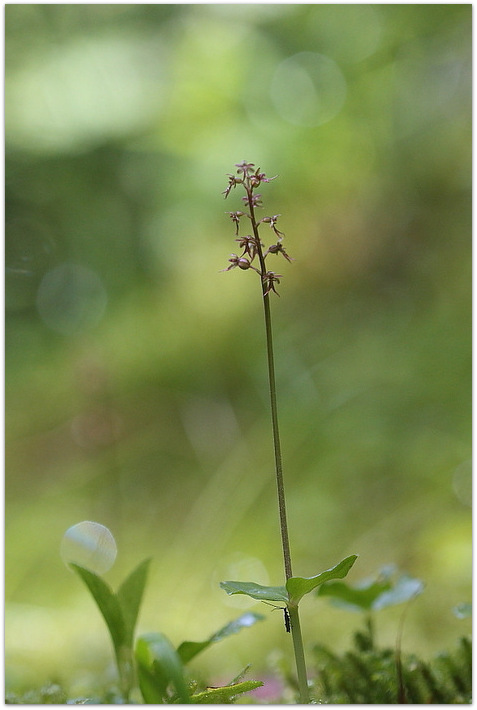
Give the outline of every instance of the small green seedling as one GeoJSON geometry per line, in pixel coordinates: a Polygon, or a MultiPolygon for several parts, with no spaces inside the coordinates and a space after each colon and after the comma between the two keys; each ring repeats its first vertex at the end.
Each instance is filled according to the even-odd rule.
{"type": "Polygon", "coordinates": [[[297,606],[304,596],[330,580],[340,579],[346,576],[357,558],[356,554],[352,555],[343,560],[334,567],[310,578],[298,577],[292,577],[288,579],[285,586],[272,587],[250,582],[241,582],[229,581],[220,583],[221,588],[229,594],[244,594],[260,601],[276,601],[285,603],[288,608],[297,606]]]}
{"type": "Polygon", "coordinates": [[[137,678],[145,704],[178,702],[184,703],[209,702],[206,698],[215,703],[230,702],[231,698],[263,685],[260,681],[232,682],[227,686],[197,693],[191,692],[184,667],[193,658],[213,644],[264,619],[262,615],[248,612],[228,624],[202,642],[185,641],[176,650],[163,633],[151,633],[139,637],[134,648],[134,634],[151,560],[147,559],[139,564],[123,582],[116,593],[111,588],[98,574],[98,570],[107,571],[113,564],[117,553],[115,540],[109,530],[100,524],[86,521],[72,527],[66,532],[61,545],[61,556],[67,564],[85,583],[94,599],[105,621],[112,640],[123,699],[128,702],[137,678]],[[78,564],[74,560],[87,564],[90,568],[78,564]]]}
{"type": "Polygon", "coordinates": [[[229,595],[238,594],[243,594],[260,601],[267,602],[280,602],[284,605],[285,625],[286,631],[291,631],[297,668],[298,679],[302,681],[300,686],[300,703],[309,703],[305,659],[298,612],[298,604],[304,596],[329,580],[338,579],[345,577],[357,559],[357,555],[351,555],[343,560],[334,567],[310,578],[298,577],[291,577],[286,581],[286,585],[277,587],[265,586],[252,582],[227,581],[220,583],[221,588],[229,595]]]}
{"type": "Polygon", "coordinates": [[[150,704],[177,703],[187,704],[192,703],[222,704],[229,703],[238,695],[253,690],[262,685],[262,681],[241,681],[241,677],[232,681],[227,685],[215,688],[208,688],[203,691],[196,692],[187,681],[186,668],[187,663],[210,646],[262,620],[263,615],[247,612],[222,628],[203,642],[184,641],[176,650],[165,635],[158,633],[147,634],[138,639],[135,652],[138,671],[139,684],[145,703],[150,704]]]}
{"type": "Polygon", "coordinates": [[[399,704],[407,702],[407,698],[402,664],[401,647],[404,621],[409,604],[425,589],[422,581],[411,577],[405,574],[400,575],[393,581],[392,577],[395,571],[394,566],[390,565],[381,570],[377,578],[363,580],[354,586],[350,586],[343,582],[331,581],[321,587],[316,594],[320,596],[330,596],[334,604],[351,611],[365,612],[366,617],[367,635],[357,634],[356,639],[361,646],[363,650],[372,650],[374,646],[374,626],[372,613],[387,607],[407,602],[407,605],[401,617],[396,643],[395,659],[398,688],[398,700],[399,704]]]}
{"type": "MultiPolygon", "coordinates": [[[[413,655],[401,655],[401,642],[405,614],[411,603],[424,589],[423,582],[406,574],[396,574],[395,566],[386,566],[376,575],[351,586],[343,582],[331,581],[321,586],[316,593],[320,596],[328,596],[334,605],[353,612],[363,613],[366,619],[367,633],[356,632],[354,636],[354,648],[341,656],[334,655],[324,644],[315,647],[320,683],[320,691],[323,702],[335,704],[459,704],[471,702],[472,686],[472,651],[470,638],[460,638],[459,647],[452,653],[441,653],[429,661],[423,661],[413,655]],[[407,603],[400,620],[395,649],[378,649],[374,641],[373,616],[382,609],[403,603],[407,603]]],[[[452,609],[458,618],[467,618],[471,612],[471,604],[462,604],[452,609]]]]}
{"type": "Polygon", "coordinates": [[[133,652],[134,632],[147,577],[148,568],[151,560],[147,559],[137,566],[121,585],[115,594],[111,588],[102,578],[89,570],[71,562],[70,567],[79,575],[90,591],[107,625],[113,644],[120,681],[121,691],[127,701],[134,684],[134,675],[133,652]]]}
{"type": "Polygon", "coordinates": [[[329,597],[334,605],[352,612],[359,612],[365,615],[368,634],[367,642],[372,647],[374,643],[374,628],[373,613],[388,607],[411,601],[424,591],[424,583],[420,580],[405,574],[396,575],[396,569],[392,564],[382,568],[376,576],[364,579],[354,585],[349,585],[345,582],[335,581],[329,581],[321,586],[317,591],[317,595],[329,597]]]}
{"type": "Polygon", "coordinates": [[[329,581],[319,588],[317,595],[331,597],[334,604],[352,611],[364,612],[377,611],[386,607],[406,602],[410,600],[422,592],[424,588],[424,584],[420,579],[413,578],[406,574],[402,574],[393,579],[396,572],[394,565],[387,565],[378,572],[377,576],[364,579],[354,585],[350,585],[345,582],[329,581]]]}
{"type": "Polygon", "coordinates": [[[121,585],[116,594],[98,573],[108,571],[115,561],[117,549],[114,537],[106,527],[90,521],[84,521],[68,529],[63,538],[60,551],[63,559],[79,576],[89,589],[107,625],[113,645],[120,681],[121,692],[127,701],[134,683],[133,645],[134,632],[145,587],[150,562],[150,558],[139,564],[121,585]]]}
{"type": "Polygon", "coordinates": [[[283,243],[284,234],[277,226],[279,214],[257,218],[256,213],[262,206],[262,196],[255,191],[263,184],[267,184],[278,176],[269,177],[252,163],[244,161],[235,165],[237,173],[228,175],[228,186],[223,192],[225,198],[239,185],[245,192],[242,201],[243,209],[228,213],[235,227],[235,240],[241,250],[241,254],[231,254],[228,266],[222,271],[230,271],[238,267],[240,271],[247,271],[258,274],[260,289],[264,310],[272,434],[274,452],[278,510],[286,584],[282,587],[266,587],[250,582],[222,582],[221,587],[229,594],[244,594],[261,601],[280,602],[285,605],[285,620],[286,630],[291,630],[296,664],[300,703],[307,704],[310,700],[306,667],[298,609],[301,598],[328,580],[345,577],[356,559],[356,554],[346,558],[333,568],[310,578],[293,577],[289,539],[277,404],[270,298],[272,292],[279,296],[276,287],[283,276],[269,269],[269,261],[281,256],[288,262],[293,261],[285,249],[283,243]],[[266,248],[261,240],[260,229],[264,226],[271,228],[273,243],[266,248]],[[238,236],[242,219],[253,234],[238,236]]]}

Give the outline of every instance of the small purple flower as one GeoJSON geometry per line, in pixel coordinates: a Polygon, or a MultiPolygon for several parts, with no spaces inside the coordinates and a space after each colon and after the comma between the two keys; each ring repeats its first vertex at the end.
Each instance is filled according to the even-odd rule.
{"type": "Polygon", "coordinates": [[[234,212],[228,212],[233,222],[235,223],[236,227],[236,235],[238,235],[239,227],[239,223],[240,217],[245,215],[245,213],[241,211],[236,211],[234,212]]]}
{"type": "Polygon", "coordinates": [[[284,235],[284,233],[279,230],[276,226],[277,221],[279,216],[281,216],[279,213],[278,215],[274,215],[270,217],[266,217],[259,221],[265,223],[269,223],[270,226],[278,237],[280,237],[284,235]]]}
{"type": "Polygon", "coordinates": [[[271,290],[279,296],[279,295],[275,288],[275,283],[280,283],[280,279],[283,276],[275,273],[271,271],[267,271],[262,278],[263,283],[265,287],[264,296],[269,294],[271,290]]]}
{"type": "Polygon", "coordinates": [[[228,176],[229,183],[226,189],[221,193],[224,194],[224,198],[227,198],[232,188],[233,188],[238,184],[240,184],[244,181],[231,174],[226,175],[228,176]]]}
{"type": "Polygon", "coordinates": [[[239,244],[239,245],[243,250],[242,256],[248,254],[253,261],[258,251],[256,239],[250,235],[246,236],[237,238],[236,240],[239,244]]]}
{"type": "Polygon", "coordinates": [[[231,258],[229,260],[230,266],[220,271],[228,271],[234,268],[238,267],[243,270],[247,270],[247,269],[251,268],[259,273],[258,270],[253,267],[248,259],[243,256],[239,256],[235,254],[231,254],[231,258]]]}
{"type": "Polygon", "coordinates": [[[290,262],[294,260],[293,258],[288,255],[280,241],[278,243],[270,246],[267,250],[267,251],[264,255],[265,258],[269,253],[274,254],[276,254],[281,253],[284,257],[286,260],[290,262]]]}
{"type": "Polygon", "coordinates": [[[242,200],[246,205],[250,205],[253,207],[261,207],[261,194],[249,194],[243,197],[242,196],[242,200]]]}
{"type": "Polygon", "coordinates": [[[264,172],[260,172],[260,168],[258,168],[253,175],[250,176],[250,180],[252,187],[258,187],[262,181],[263,182],[268,183],[275,179],[278,175],[271,178],[268,178],[264,172]]]}
{"type": "Polygon", "coordinates": [[[237,172],[238,174],[243,173],[244,177],[246,177],[249,173],[253,172],[253,170],[255,166],[253,163],[247,163],[246,161],[242,161],[242,163],[235,164],[235,167],[238,167],[237,172]]]}

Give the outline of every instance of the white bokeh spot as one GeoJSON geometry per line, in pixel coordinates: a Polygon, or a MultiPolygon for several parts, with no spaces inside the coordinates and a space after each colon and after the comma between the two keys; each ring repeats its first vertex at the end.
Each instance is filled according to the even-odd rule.
{"type": "Polygon", "coordinates": [[[108,571],[114,564],[117,554],[117,548],[115,540],[108,528],[98,523],[89,521],[83,521],[69,528],[65,533],[61,542],[60,553],[65,564],[73,563],[85,568],[97,574],[102,574],[108,571]]]}
{"type": "Polygon", "coordinates": [[[312,52],[300,52],[282,61],[276,69],[271,81],[270,90],[271,98],[276,110],[282,119],[292,124],[305,127],[314,127],[328,122],[340,112],[345,102],[347,91],[346,81],[340,69],[335,61],[324,55],[312,52]]]}

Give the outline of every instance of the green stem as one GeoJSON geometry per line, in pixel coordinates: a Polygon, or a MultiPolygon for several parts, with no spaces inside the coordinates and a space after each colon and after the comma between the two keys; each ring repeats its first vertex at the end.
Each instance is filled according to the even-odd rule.
{"type": "Polygon", "coordinates": [[[300,700],[300,704],[310,704],[310,699],[307,678],[307,674],[305,657],[299,617],[298,606],[289,606],[288,609],[290,620],[291,629],[296,665],[300,700]]]}
{"type": "Polygon", "coordinates": [[[286,581],[292,576],[292,569],[288,530],[282,463],[276,392],[274,359],[272,329],[269,296],[266,292],[266,284],[263,279],[267,271],[263,254],[252,201],[252,193],[251,189],[248,193],[251,222],[261,267],[262,287],[266,334],[266,341],[269,381],[272,426],[275,460],[276,479],[282,546],[286,581]]]}
{"type": "MultiPolygon", "coordinates": [[[[281,536],[286,581],[292,576],[292,568],[287,519],[285,494],[278,417],[276,390],[272,327],[269,295],[266,291],[266,282],[264,278],[267,271],[259,237],[258,226],[255,218],[252,197],[252,191],[247,190],[251,221],[261,268],[263,302],[264,308],[268,370],[273,438],[275,459],[275,466],[281,536]]],[[[307,674],[305,657],[299,617],[298,606],[294,605],[288,607],[297,673],[300,700],[300,704],[309,704],[310,700],[307,679],[307,674]]]]}
{"type": "Polygon", "coordinates": [[[276,395],[275,373],[270,306],[269,299],[269,294],[263,296],[266,333],[267,357],[268,362],[270,397],[272,426],[274,447],[277,491],[281,535],[285,574],[287,581],[292,575],[292,570],[286,508],[282,463],[276,395]]]}
{"type": "Polygon", "coordinates": [[[119,674],[121,691],[124,699],[126,703],[129,703],[129,697],[134,684],[134,673],[133,650],[128,646],[119,646],[115,648],[117,664],[119,674]]]}

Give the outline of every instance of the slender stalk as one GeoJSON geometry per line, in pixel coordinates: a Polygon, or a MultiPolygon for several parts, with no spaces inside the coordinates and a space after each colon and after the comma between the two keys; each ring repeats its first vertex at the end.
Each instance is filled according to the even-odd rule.
{"type": "Polygon", "coordinates": [[[269,377],[270,399],[275,461],[277,492],[284,563],[285,575],[287,581],[292,575],[292,569],[288,530],[286,506],[279,430],[275,378],[272,334],[269,295],[267,294],[263,298],[267,346],[267,354],[269,377]]]}
{"type": "Polygon", "coordinates": [[[270,397],[272,426],[274,449],[276,478],[281,535],[285,574],[287,581],[292,575],[292,568],[287,519],[286,504],[283,475],[276,392],[272,328],[269,295],[266,291],[266,283],[264,279],[266,272],[265,260],[263,256],[251,195],[251,191],[247,191],[252,225],[261,268],[263,301],[266,333],[266,341],[270,397]]]}
{"type": "Polygon", "coordinates": [[[310,700],[307,677],[306,664],[298,610],[298,606],[293,606],[289,605],[288,610],[289,614],[296,665],[300,700],[300,704],[309,704],[310,700]]]}
{"type": "MultiPolygon", "coordinates": [[[[258,232],[258,227],[255,217],[251,191],[247,190],[248,199],[252,226],[257,247],[257,251],[261,267],[263,300],[264,310],[268,369],[272,427],[274,448],[276,480],[284,567],[286,580],[293,576],[288,530],[285,493],[280,439],[276,390],[274,356],[271,314],[269,298],[269,294],[266,290],[266,282],[265,278],[266,271],[265,262],[258,232]]],[[[297,673],[300,700],[300,704],[310,704],[310,699],[307,678],[307,673],[298,607],[289,605],[288,607],[297,673]]]]}
{"type": "MultiPolygon", "coordinates": [[[[275,284],[280,282],[281,275],[267,269],[265,258],[269,255],[281,253],[287,261],[292,261],[282,245],[282,234],[275,225],[280,215],[265,217],[257,223],[254,206],[260,206],[260,194],[254,194],[254,188],[275,178],[269,178],[258,169],[254,171],[254,164],[244,162],[236,165],[239,177],[229,174],[229,185],[223,193],[226,198],[232,189],[239,185],[244,187],[247,196],[242,198],[249,210],[249,214],[239,211],[229,213],[236,226],[237,241],[243,250],[242,255],[232,254],[229,260],[230,264],[224,271],[238,267],[243,270],[252,269],[260,275],[264,309],[272,427],[280,527],[285,576],[287,582],[293,575],[288,530],[278,417],[271,315],[269,297],[270,290],[276,293],[275,284]],[[267,251],[263,252],[259,234],[259,226],[263,223],[268,223],[277,238],[277,242],[269,247],[267,251]],[[238,237],[239,231],[239,219],[244,216],[249,218],[253,232],[253,236],[238,237]],[[258,255],[260,270],[252,263],[258,255]]],[[[301,705],[310,703],[303,643],[297,604],[289,604],[288,609],[297,671],[298,683],[301,705]]]]}
{"type": "MultiPolygon", "coordinates": [[[[263,298],[266,330],[267,352],[273,437],[275,458],[276,478],[280,523],[285,573],[287,581],[292,575],[292,569],[288,530],[280,441],[276,395],[275,375],[269,294],[265,294],[263,298]]],[[[309,704],[310,700],[307,679],[306,664],[299,615],[298,606],[288,606],[296,666],[300,699],[300,704],[309,704]]]]}

